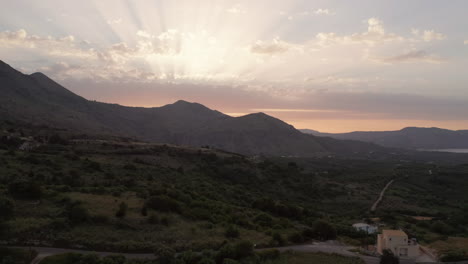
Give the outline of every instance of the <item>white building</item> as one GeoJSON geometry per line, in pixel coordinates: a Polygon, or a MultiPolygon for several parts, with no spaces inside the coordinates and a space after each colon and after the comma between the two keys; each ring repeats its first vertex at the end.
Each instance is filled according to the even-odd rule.
{"type": "Polygon", "coordinates": [[[354,228],[358,231],[362,231],[367,233],[368,234],[372,234],[377,233],[378,229],[376,226],[367,224],[365,223],[355,223],[357,224],[353,224],[353,228],[354,228]]]}
{"type": "Polygon", "coordinates": [[[408,257],[412,258],[420,256],[420,249],[418,245],[415,240],[409,240],[407,234],[400,230],[383,230],[382,234],[379,234],[377,240],[377,250],[379,254],[382,254],[385,249],[391,250],[395,256],[404,257],[408,257]]]}

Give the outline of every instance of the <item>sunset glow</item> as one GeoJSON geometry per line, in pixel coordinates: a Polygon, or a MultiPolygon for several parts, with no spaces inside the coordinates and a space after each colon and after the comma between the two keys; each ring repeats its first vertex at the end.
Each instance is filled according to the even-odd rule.
{"type": "Polygon", "coordinates": [[[160,106],[182,99],[201,103],[211,108],[235,115],[264,112],[279,118],[299,128],[308,128],[328,132],[399,129],[406,126],[436,126],[454,129],[468,128],[468,98],[467,94],[468,76],[468,40],[466,11],[467,3],[461,0],[447,2],[435,1],[388,1],[384,3],[370,0],[348,1],[267,0],[249,1],[176,0],[170,1],[87,0],[78,2],[53,0],[35,1],[18,0],[14,1],[3,1],[0,13],[0,59],[27,73],[42,71],[76,93],[90,99],[133,106],[160,106]],[[436,20],[434,14],[445,18],[436,20]]]}

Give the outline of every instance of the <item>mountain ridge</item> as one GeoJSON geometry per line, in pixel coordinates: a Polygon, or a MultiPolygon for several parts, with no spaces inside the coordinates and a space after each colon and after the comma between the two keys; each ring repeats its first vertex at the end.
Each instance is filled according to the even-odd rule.
{"type": "Polygon", "coordinates": [[[233,117],[207,107],[198,103],[193,103],[182,100],[164,106],[148,108],[140,107],[129,107],[116,104],[105,103],[88,100],[72,92],[42,73],[24,74],[2,62],[0,69],[0,91],[4,96],[0,100],[0,112],[3,117],[35,124],[42,124],[68,128],[78,131],[82,131],[132,137],[144,141],[182,145],[199,146],[209,146],[233,152],[249,155],[302,156],[311,156],[342,150],[344,152],[373,151],[381,148],[371,144],[319,138],[302,133],[289,124],[281,120],[263,113],[255,113],[239,117],[233,117]]]}
{"type": "Polygon", "coordinates": [[[406,127],[400,130],[390,131],[359,131],[344,133],[322,133],[314,130],[306,129],[300,129],[301,132],[321,137],[331,137],[337,139],[355,140],[377,144],[386,147],[409,149],[439,149],[462,148],[468,148],[468,130],[452,130],[435,127],[406,127]]]}

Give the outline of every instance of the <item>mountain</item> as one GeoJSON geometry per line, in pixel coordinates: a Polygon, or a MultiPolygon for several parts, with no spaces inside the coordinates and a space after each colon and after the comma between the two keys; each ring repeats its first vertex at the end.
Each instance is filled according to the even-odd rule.
{"type": "Polygon", "coordinates": [[[309,156],[334,152],[347,153],[375,151],[381,149],[372,144],[349,141],[342,141],[329,138],[322,138],[304,134],[285,122],[262,113],[252,114],[240,117],[232,117],[206,107],[200,104],[183,101],[178,101],[173,104],[153,108],[129,107],[113,104],[90,101],[71,92],[42,73],[36,73],[29,75],[24,74],[14,69],[5,63],[0,61],[0,114],[1,118],[25,122],[38,125],[45,125],[90,133],[108,134],[133,137],[142,140],[152,142],[197,146],[208,146],[238,153],[253,155],[261,154],[268,155],[309,156]]]}
{"type": "Polygon", "coordinates": [[[300,131],[304,133],[319,136],[331,137],[336,139],[345,140],[355,140],[374,143],[386,147],[414,149],[439,149],[462,148],[468,148],[468,130],[460,130],[456,131],[438,128],[428,128],[408,127],[398,131],[365,132],[357,132],[334,134],[326,133],[322,133],[312,130],[305,129],[300,131]]]}

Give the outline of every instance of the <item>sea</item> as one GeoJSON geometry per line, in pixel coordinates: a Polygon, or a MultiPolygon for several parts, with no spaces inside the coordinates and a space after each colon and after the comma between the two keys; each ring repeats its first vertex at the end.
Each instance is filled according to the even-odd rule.
{"type": "Polygon", "coordinates": [[[422,151],[432,151],[441,152],[458,153],[468,153],[468,149],[422,149],[422,151]]]}

